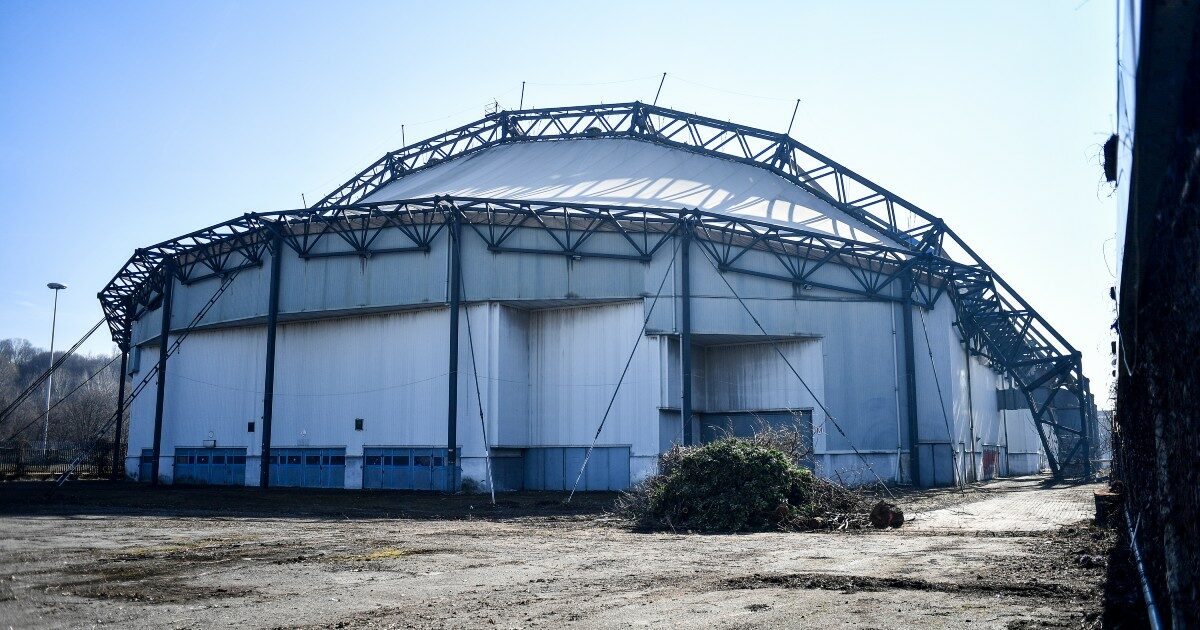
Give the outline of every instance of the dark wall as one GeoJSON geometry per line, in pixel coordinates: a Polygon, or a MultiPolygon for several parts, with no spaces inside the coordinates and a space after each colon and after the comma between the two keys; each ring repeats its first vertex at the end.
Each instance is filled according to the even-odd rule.
{"type": "Polygon", "coordinates": [[[1148,1],[1144,4],[1140,63],[1138,67],[1132,174],[1119,303],[1120,349],[1114,463],[1114,474],[1126,487],[1126,500],[1163,618],[1175,628],[1200,627],[1200,10],[1197,2],[1148,1]]]}

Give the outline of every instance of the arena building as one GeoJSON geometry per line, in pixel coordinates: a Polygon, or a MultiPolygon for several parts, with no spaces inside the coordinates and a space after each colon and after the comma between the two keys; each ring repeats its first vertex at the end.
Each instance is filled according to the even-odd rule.
{"type": "Polygon", "coordinates": [[[453,490],[465,483],[498,489],[620,490],[656,472],[659,455],[671,447],[778,426],[793,428],[811,445],[810,466],[845,483],[895,482],[937,485],[1050,469],[1059,477],[1090,474],[1095,411],[1078,352],[941,220],[785,135],[639,103],[497,112],[469,125],[389,153],[309,209],[248,214],[139,251],[99,295],[133,383],[127,474],[149,482],[453,490]]]}

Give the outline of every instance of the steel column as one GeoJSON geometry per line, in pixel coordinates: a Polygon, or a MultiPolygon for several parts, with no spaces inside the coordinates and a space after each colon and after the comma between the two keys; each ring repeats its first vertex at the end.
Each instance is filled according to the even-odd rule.
{"type": "Polygon", "coordinates": [[[695,441],[692,425],[692,369],[691,336],[692,328],[691,313],[690,264],[690,246],[692,238],[692,229],[690,220],[685,220],[683,237],[680,246],[680,280],[681,294],[680,323],[681,390],[681,417],[683,425],[683,437],[684,445],[692,445],[695,441]]]}
{"type": "Polygon", "coordinates": [[[914,336],[912,312],[913,306],[912,299],[913,283],[910,271],[901,275],[902,303],[901,301],[906,387],[908,431],[910,446],[910,472],[914,486],[921,485],[919,450],[918,452],[919,437],[914,349],[914,336]]]}
{"type": "Polygon", "coordinates": [[[151,471],[151,484],[157,486],[159,482],[162,428],[164,407],[167,364],[174,280],[174,263],[169,258],[164,264],[164,284],[162,292],[161,323],[159,346],[159,356],[157,368],[156,398],[151,471]]]}
{"type": "Polygon", "coordinates": [[[452,212],[450,228],[449,311],[449,358],[447,401],[447,452],[446,457],[448,473],[446,492],[452,492],[457,488],[457,409],[459,365],[459,314],[461,295],[461,218],[458,208],[452,206],[452,212]]]}
{"type": "Polygon", "coordinates": [[[114,431],[111,479],[115,481],[121,478],[122,460],[120,453],[123,417],[125,412],[125,392],[127,373],[128,348],[122,347],[119,377],[117,407],[116,411],[117,417],[114,431]]]}
{"type": "Polygon", "coordinates": [[[264,376],[264,396],[263,403],[260,478],[260,488],[269,488],[271,446],[271,434],[273,414],[273,398],[277,329],[280,289],[281,264],[284,245],[281,231],[276,227],[272,240],[273,244],[271,259],[268,309],[266,327],[266,346],[264,376]]]}
{"type": "Polygon", "coordinates": [[[1082,397],[1083,412],[1081,416],[1082,420],[1082,430],[1084,441],[1082,446],[1084,465],[1084,478],[1090,479],[1093,472],[1091,453],[1091,438],[1096,428],[1096,418],[1093,411],[1095,407],[1093,398],[1090,392],[1090,381],[1085,377],[1081,377],[1082,388],[1084,393],[1082,397]]]}

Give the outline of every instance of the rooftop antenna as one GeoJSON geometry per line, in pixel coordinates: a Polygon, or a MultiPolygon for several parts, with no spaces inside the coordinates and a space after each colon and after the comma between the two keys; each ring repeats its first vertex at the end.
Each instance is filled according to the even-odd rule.
{"type": "Polygon", "coordinates": [[[306,209],[308,208],[304,193],[301,193],[302,201],[302,207],[306,209]]]}
{"type": "Polygon", "coordinates": [[[402,133],[402,147],[406,147],[407,146],[405,134],[405,126],[406,125],[402,124],[401,135],[402,133]]]}
{"type": "Polygon", "coordinates": [[[501,108],[497,100],[495,98],[493,102],[485,106],[485,115],[491,115],[497,113],[501,108]]]}
{"type": "Polygon", "coordinates": [[[664,83],[666,77],[668,73],[664,72],[660,81],[660,85],[659,85],[652,105],[656,105],[664,83]]]}
{"type": "Polygon", "coordinates": [[[525,89],[526,82],[522,80],[520,99],[518,110],[523,109],[523,104],[525,89]]]}
{"type": "Polygon", "coordinates": [[[801,100],[799,97],[796,101],[792,116],[787,129],[784,135],[790,135],[798,110],[801,100]]]}

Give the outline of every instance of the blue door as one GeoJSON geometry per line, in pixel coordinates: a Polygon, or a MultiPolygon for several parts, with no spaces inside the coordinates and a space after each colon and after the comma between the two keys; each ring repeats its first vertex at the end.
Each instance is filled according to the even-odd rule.
{"type": "Polygon", "coordinates": [[[270,482],[271,486],[292,487],[343,488],[345,483],[345,448],[272,448],[270,458],[270,482]]]}
{"type": "Polygon", "coordinates": [[[209,485],[244,485],[246,476],[246,448],[177,448],[175,452],[174,465],[174,483],[209,485]]]}
{"type": "Polygon", "coordinates": [[[445,449],[396,447],[364,447],[363,489],[445,490],[450,472],[445,459],[445,449]]]}
{"type": "Polygon", "coordinates": [[[139,471],[138,480],[141,482],[151,482],[153,459],[153,449],[146,448],[142,450],[139,460],[139,471]]]}
{"type": "MultiPolygon", "coordinates": [[[[526,449],[524,457],[524,488],[530,490],[569,491],[574,487],[587,452],[587,447],[545,447],[526,449]]],[[[629,447],[596,447],[588,460],[587,467],[577,489],[581,491],[603,491],[622,490],[629,487],[629,447]]]]}

